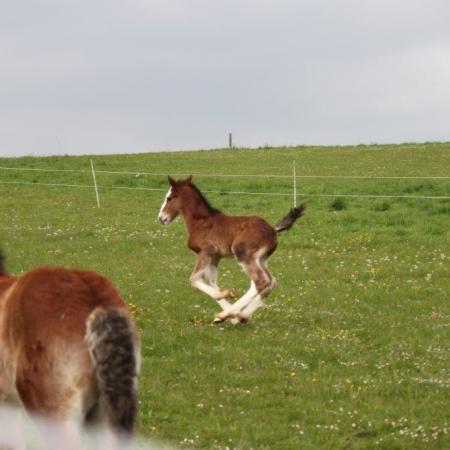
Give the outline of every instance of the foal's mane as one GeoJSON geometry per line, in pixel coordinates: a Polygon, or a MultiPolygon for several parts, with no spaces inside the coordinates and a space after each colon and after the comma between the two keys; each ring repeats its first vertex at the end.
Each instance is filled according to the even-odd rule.
{"type": "Polygon", "coordinates": [[[215,208],[210,204],[208,200],[197,187],[194,183],[189,183],[189,186],[196,192],[203,203],[207,209],[209,213],[209,214],[214,215],[221,213],[221,211],[215,208]]]}

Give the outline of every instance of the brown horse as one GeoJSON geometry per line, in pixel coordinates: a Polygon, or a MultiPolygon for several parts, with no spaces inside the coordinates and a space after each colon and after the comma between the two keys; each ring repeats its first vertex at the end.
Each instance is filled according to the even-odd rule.
{"type": "Polygon", "coordinates": [[[223,311],[216,315],[214,322],[218,323],[230,318],[233,324],[247,322],[256,310],[264,304],[263,299],[272,291],[276,284],[276,280],[268,270],[267,261],[277,246],[277,233],[289,229],[304,212],[304,204],[293,209],[274,228],[258,216],[229,216],[212,207],[196,186],[192,182],[192,177],[180,181],[176,181],[168,177],[171,186],[161,207],[158,217],[159,222],[166,225],[171,223],[181,212],[183,216],[188,230],[188,247],[197,254],[197,262],[190,278],[191,285],[204,292],[218,302],[223,311]],[[250,289],[232,305],[225,299],[236,297],[234,289],[220,289],[217,284],[217,265],[222,257],[235,257],[251,281],[250,289]]]}
{"type": "Polygon", "coordinates": [[[3,266],[3,260],[0,254],[0,404],[23,406],[29,412],[50,418],[59,425],[63,433],[76,439],[79,426],[90,423],[104,423],[118,435],[131,435],[137,412],[137,379],[139,364],[139,340],[137,330],[130,316],[127,306],[112,283],[102,276],[94,272],[45,267],[37,268],[19,276],[8,275],[3,266]]]}

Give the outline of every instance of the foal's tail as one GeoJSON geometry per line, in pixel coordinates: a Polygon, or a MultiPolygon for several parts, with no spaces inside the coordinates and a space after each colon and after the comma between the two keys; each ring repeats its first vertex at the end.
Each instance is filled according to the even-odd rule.
{"type": "Polygon", "coordinates": [[[289,230],[298,218],[299,218],[304,214],[305,206],[304,204],[299,205],[299,206],[292,208],[286,216],[278,222],[278,223],[274,228],[277,233],[287,230],[289,230]]]}
{"type": "Polygon", "coordinates": [[[93,364],[101,402],[104,407],[111,426],[117,432],[127,435],[131,434],[137,415],[137,393],[138,351],[135,339],[135,330],[128,314],[125,310],[114,308],[97,308],[88,316],[86,338],[93,364]]]}

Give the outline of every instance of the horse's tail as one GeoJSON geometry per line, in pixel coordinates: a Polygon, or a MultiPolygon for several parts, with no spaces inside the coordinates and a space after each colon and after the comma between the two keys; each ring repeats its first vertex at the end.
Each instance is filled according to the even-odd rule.
{"type": "Polygon", "coordinates": [[[304,214],[305,206],[304,204],[299,205],[299,206],[292,208],[286,216],[278,222],[278,223],[274,228],[276,232],[277,233],[290,229],[297,219],[301,217],[304,214]]]}
{"type": "Polygon", "coordinates": [[[111,308],[96,308],[87,319],[87,326],[86,339],[93,364],[102,406],[104,407],[111,426],[116,432],[127,435],[131,434],[137,415],[137,386],[138,364],[138,351],[135,338],[136,331],[127,311],[123,309],[111,308]]]}

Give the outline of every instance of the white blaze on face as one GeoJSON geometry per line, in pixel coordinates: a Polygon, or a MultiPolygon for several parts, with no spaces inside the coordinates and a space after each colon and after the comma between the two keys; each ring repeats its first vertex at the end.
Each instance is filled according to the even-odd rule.
{"type": "Polygon", "coordinates": [[[167,204],[167,200],[170,196],[172,193],[172,188],[170,188],[167,193],[163,203],[160,209],[158,216],[158,221],[164,224],[169,223],[167,222],[171,219],[170,218],[168,214],[164,212],[164,208],[165,208],[167,204]]]}

